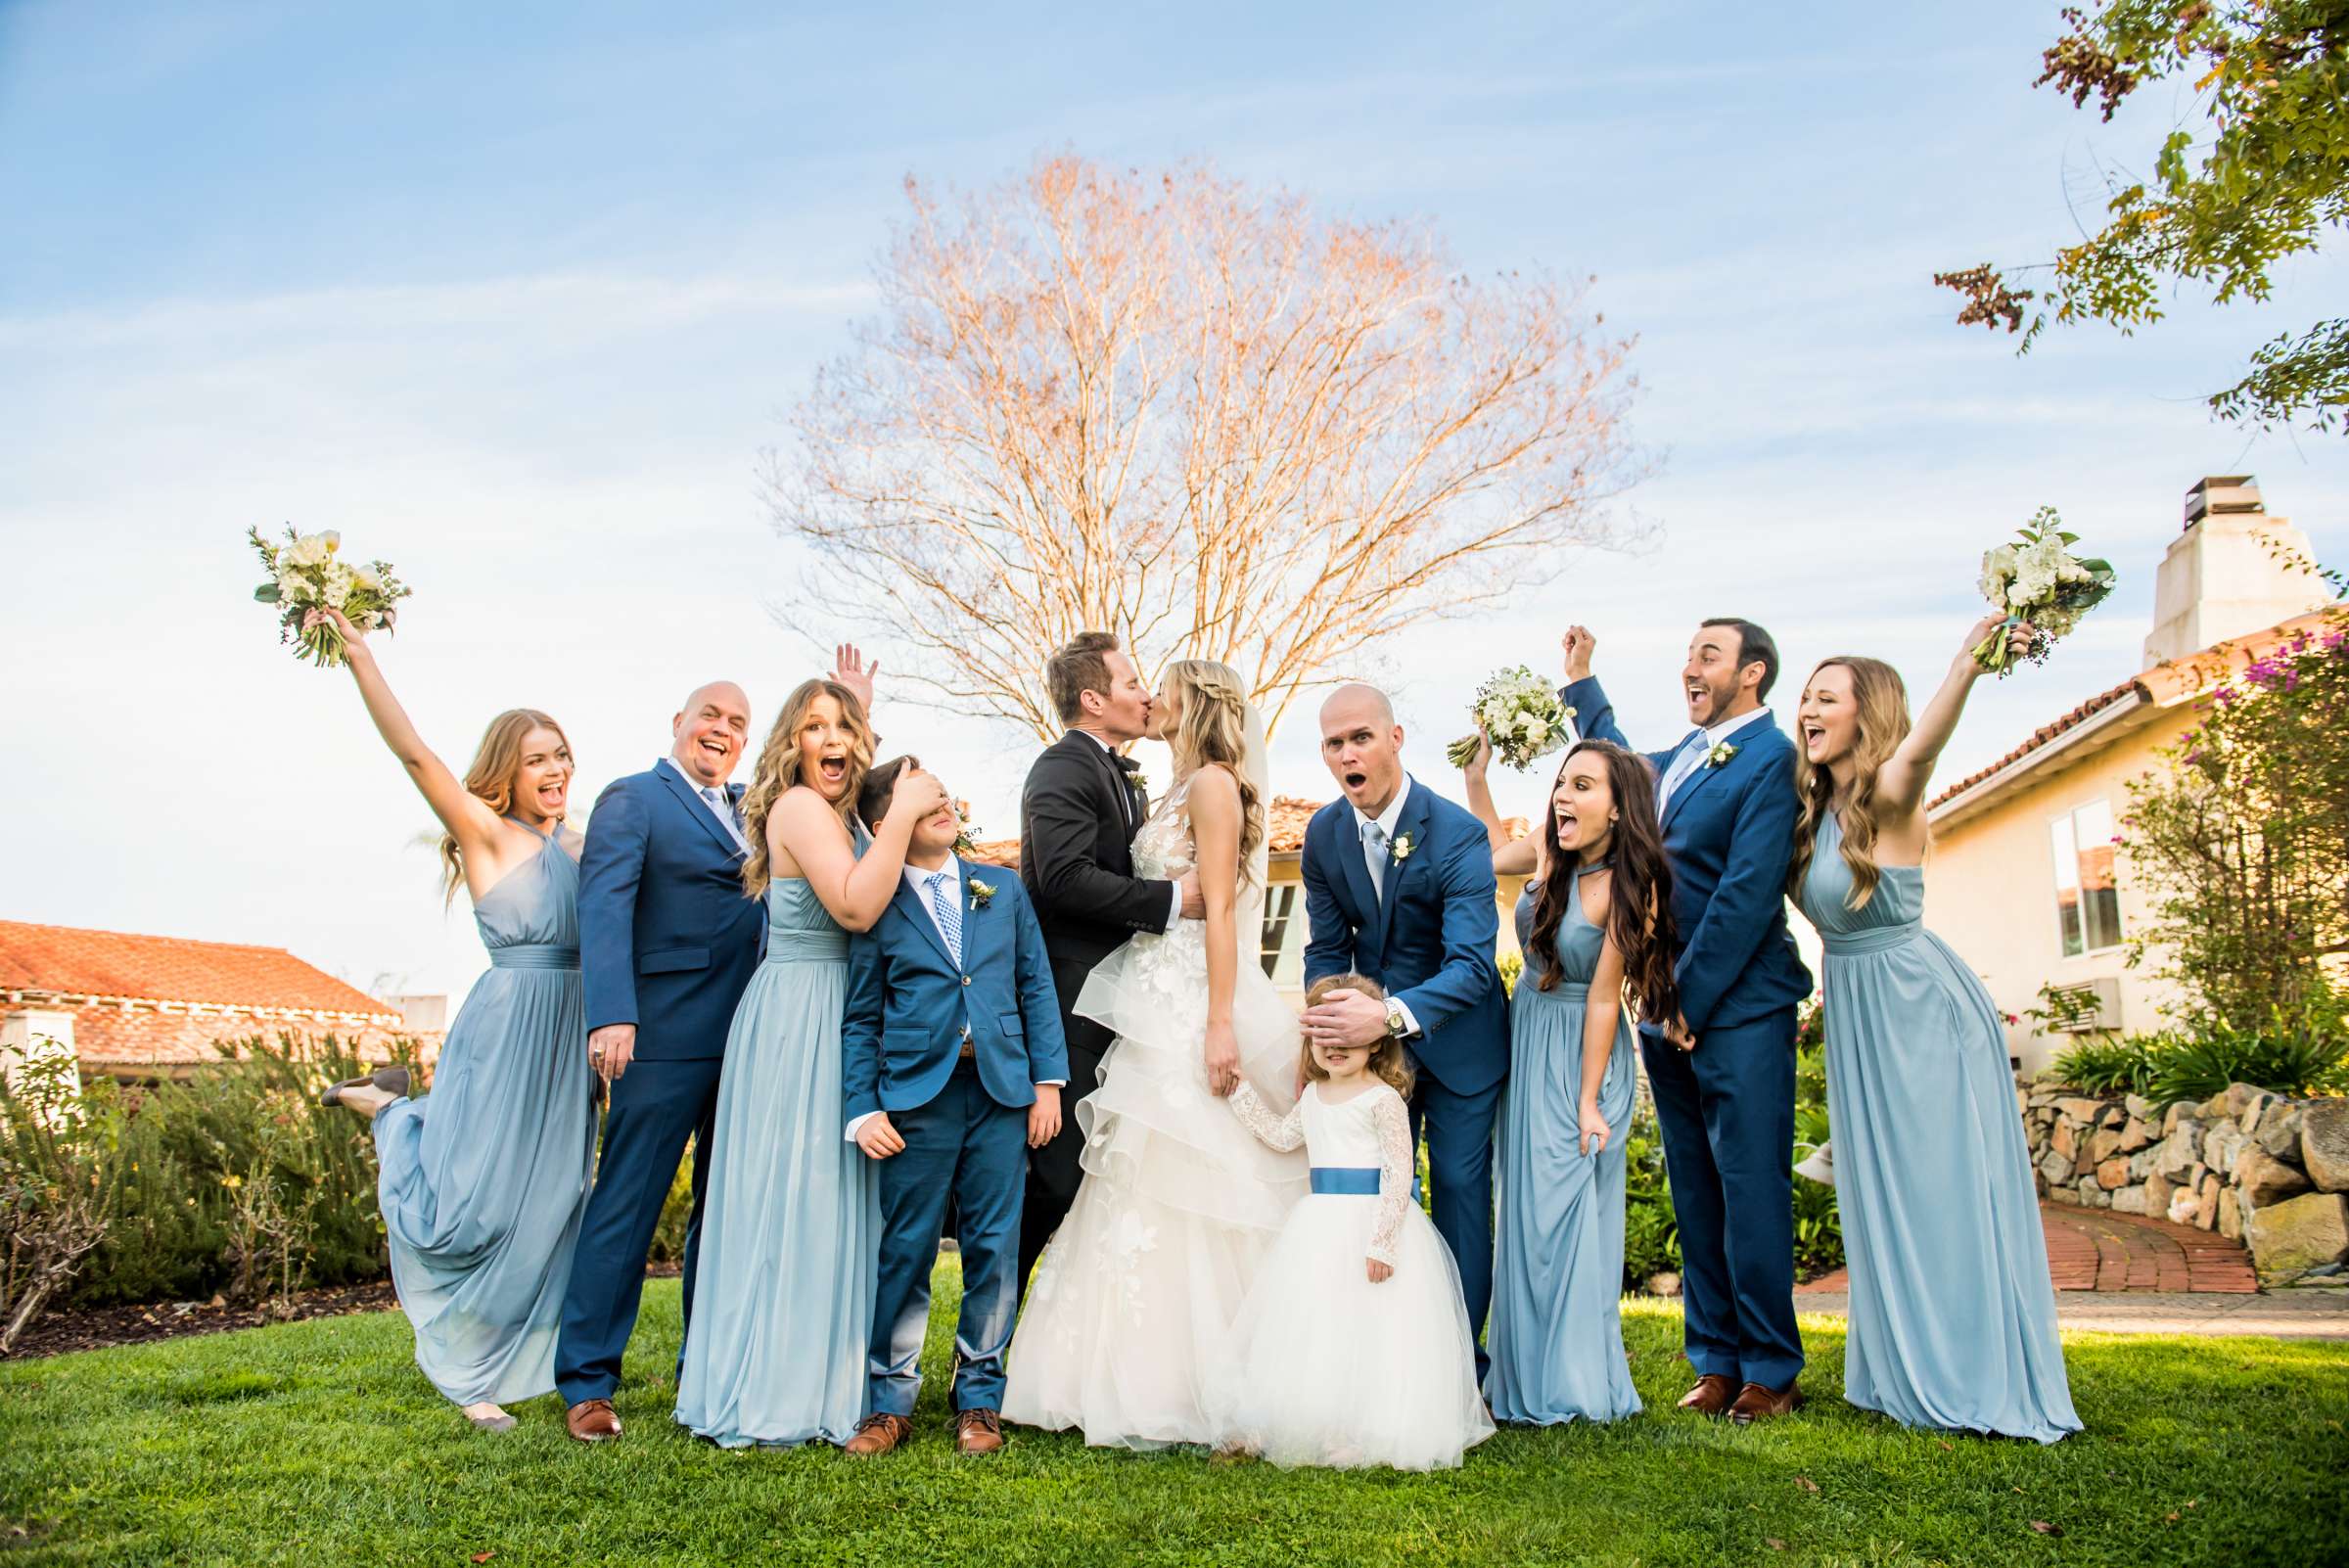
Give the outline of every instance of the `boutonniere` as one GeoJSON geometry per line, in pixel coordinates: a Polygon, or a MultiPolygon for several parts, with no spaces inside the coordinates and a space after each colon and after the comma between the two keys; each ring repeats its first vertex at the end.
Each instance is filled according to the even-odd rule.
{"type": "Polygon", "coordinates": [[[1413,834],[1407,831],[1396,836],[1392,842],[1391,856],[1394,862],[1401,863],[1408,857],[1415,848],[1415,842],[1413,834]]]}
{"type": "Polygon", "coordinates": [[[969,881],[970,897],[970,909],[975,912],[988,906],[996,893],[996,888],[974,877],[969,881]]]}
{"type": "Polygon", "coordinates": [[[1715,744],[1707,754],[1706,762],[1707,767],[1719,767],[1727,764],[1738,755],[1741,748],[1726,741],[1715,744]]]}

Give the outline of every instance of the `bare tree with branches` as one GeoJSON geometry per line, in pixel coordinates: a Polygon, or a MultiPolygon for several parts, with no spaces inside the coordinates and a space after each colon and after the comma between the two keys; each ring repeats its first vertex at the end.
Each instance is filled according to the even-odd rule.
{"type": "Polygon", "coordinates": [[[1579,293],[1539,276],[1461,277],[1424,226],[1318,218],[1292,193],[1261,193],[1196,164],[1152,175],[1059,156],[994,189],[944,202],[909,178],[910,215],[877,264],[882,311],[853,328],[855,349],[823,368],[792,418],[799,443],[767,454],[766,494],[778,531],[814,549],[813,600],[871,623],[911,654],[909,675],[935,705],[1019,721],[1046,739],[1060,728],[1041,684],[1043,654],[1082,628],[1117,631],[1148,673],[1173,657],[1220,658],[1250,674],[1270,727],[1306,684],[1412,623],[1470,611],[1498,588],[1548,577],[1582,545],[1622,545],[1629,535],[1603,509],[1641,470],[1625,429],[1630,340],[1607,341],[1579,293]]]}

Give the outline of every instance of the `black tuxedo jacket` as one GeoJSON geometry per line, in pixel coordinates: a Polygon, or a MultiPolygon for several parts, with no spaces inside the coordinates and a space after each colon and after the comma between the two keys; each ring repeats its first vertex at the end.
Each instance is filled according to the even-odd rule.
{"type": "MultiPolygon", "coordinates": [[[[1113,756],[1089,735],[1071,730],[1039,756],[1028,775],[1022,801],[1020,875],[1039,922],[1065,1019],[1091,968],[1137,931],[1164,932],[1173,908],[1173,884],[1134,877],[1129,842],[1147,812],[1147,796],[1113,756]]],[[[1071,1046],[1097,1055],[1107,1047],[1107,1032],[1085,1020],[1068,1020],[1065,1029],[1071,1046]]]]}

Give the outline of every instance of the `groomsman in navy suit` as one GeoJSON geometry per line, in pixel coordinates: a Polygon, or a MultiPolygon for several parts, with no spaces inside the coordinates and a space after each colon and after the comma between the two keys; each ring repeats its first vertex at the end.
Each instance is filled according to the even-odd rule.
{"type": "Polygon", "coordinates": [[[1409,1107],[1414,1142],[1424,1127],[1437,1227],[1458,1266],[1481,1376],[1487,1360],[1480,1338],[1493,1290],[1493,1130],[1509,1056],[1505,1001],[1496,965],[1497,885],[1486,829],[1470,812],[1408,777],[1400,761],[1404,733],[1385,695],[1367,685],[1341,686],[1321,708],[1322,758],[1345,796],[1317,811],[1307,828],[1301,862],[1311,927],[1305,952],[1305,983],[1351,970],[1380,982],[1389,995],[1382,1003],[1358,991],[1339,991],[1301,1018],[1308,1037],[1357,1048],[1387,1035],[1403,1039],[1417,1076],[1409,1107]]]}
{"type": "MultiPolygon", "coordinates": [[[[1699,1378],[1681,1406],[1742,1423],[1786,1413],[1802,1403],[1796,1379],[1804,1360],[1793,1307],[1791,1186],[1796,1008],[1813,988],[1784,921],[1784,897],[1798,809],[1792,744],[1764,706],[1779,667],[1774,641],[1752,622],[1723,617],[1700,624],[1681,673],[1681,694],[1693,729],[1676,748],[1644,754],[1659,775],[1659,809],[1674,885],[1681,1024],[1676,1031],[1640,1024],[1642,1054],[1660,1124],[1683,1260],[1684,1344],[1699,1378]]],[[[1582,734],[1626,745],[1604,691],[1589,671],[1593,635],[1577,625],[1565,635],[1567,685],[1561,693],[1582,734]]]]}
{"type": "Polygon", "coordinates": [[[684,1252],[683,1310],[690,1319],[716,1091],[733,1012],[763,952],[763,906],[746,896],[739,871],[748,847],[738,809],[742,787],[727,782],[748,743],[748,697],[730,681],[696,689],[672,721],[673,749],[648,771],[615,780],[600,796],[590,817],[581,861],[578,915],[590,1062],[611,1088],[599,1167],[577,1243],[556,1351],[556,1378],[572,1435],[587,1443],[618,1437],[622,1426],[611,1403],[638,1311],[648,1248],[689,1137],[694,1139],[693,1207],[684,1252]]]}
{"type": "MultiPolygon", "coordinates": [[[[990,1454],[1002,1447],[999,1410],[1022,1276],[1018,1265],[1028,1150],[1047,1143],[1061,1129],[1060,1089],[1070,1074],[1056,992],[1038,920],[1016,876],[956,857],[957,816],[945,809],[914,827],[900,885],[876,925],[851,942],[842,1045],[847,1136],[877,1162],[882,1226],[869,1353],[869,1410],[845,1452],[861,1456],[888,1453],[909,1435],[929,1311],[930,1277],[949,1198],[954,1206],[963,1279],[952,1393],[959,1452],[990,1454]]],[[[870,771],[857,809],[873,827],[887,811],[899,771],[917,761],[902,757],[870,771]]]]}

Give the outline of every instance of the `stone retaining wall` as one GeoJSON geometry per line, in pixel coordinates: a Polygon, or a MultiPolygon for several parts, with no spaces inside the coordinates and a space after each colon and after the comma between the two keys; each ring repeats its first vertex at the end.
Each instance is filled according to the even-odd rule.
{"type": "Polygon", "coordinates": [[[2089,1096],[2059,1084],[2030,1083],[2017,1087],[2038,1190],[2049,1201],[2150,1216],[2214,1231],[2246,1244],[2262,1284],[2349,1282],[2349,1099],[2334,1097],[2296,1101],[2239,1083],[2206,1101],[2154,1102],[2135,1095],[2115,1100],[2089,1096]]]}

